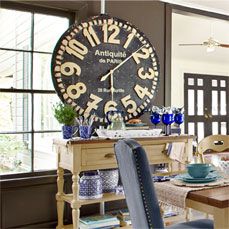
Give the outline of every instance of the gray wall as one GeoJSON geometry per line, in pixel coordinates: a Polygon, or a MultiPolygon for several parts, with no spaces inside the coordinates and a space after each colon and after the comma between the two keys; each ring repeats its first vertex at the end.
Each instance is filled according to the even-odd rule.
{"type": "MultiPolygon", "coordinates": [[[[113,2],[107,1],[106,4],[106,13],[113,16],[123,19],[130,22],[141,30],[148,38],[152,44],[155,48],[159,58],[160,68],[160,84],[158,92],[155,98],[154,104],[160,105],[164,104],[165,95],[164,80],[164,70],[165,62],[164,58],[165,46],[165,4],[159,2],[153,1],[117,1],[113,2]]],[[[86,17],[97,15],[100,14],[100,2],[97,1],[89,3],[87,9],[88,13],[81,18],[86,17]]]]}
{"type": "MultiPolygon", "coordinates": [[[[1,192],[0,190],[1,200],[0,228],[17,228],[21,227],[26,228],[54,228],[57,220],[55,195],[56,193],[56,175],[37,175],[21,179],[21,178],[9,180],[1,180],[1,192]]],[[[166,31],[165,20],[165,4],[153,1],[149,1],[145,2],[141,1],[118,1],[114,2],[106,1],[106,12],[111,15],[121,18],[130,22],[136,26],[147,35],[147,36],[156,49],[160,63],[160,86],[154,104],[160,105],[164,105],[165,95],[165,72],[164,68],[165,64],[165,35],[166,31]]],[[[87,17],[100,14],[100,7],[99,2],[75,3],[73,1],[69,2],[57,2],[50,1],[48,2],[32,2],[42,9],[45,6],[54,7],[63,10],[64,12],[73,11],[77,11],[77,19],[82,20],[87,17]]],[[[82,214],[91,213],[94,211],[98,211],[98,205],[94,206],[85,206],[82,210],[82,214]]],[[[65,218],[67,222],[71,219],[71,212],[69,206],[66,206],[65,218]]],[[[66,184],[66,190],[70,190],[71,186],[71,178],[68,174],[68,178],[66,184]]],[[[117,208],[124,203],[122,202],[107,204],[111,207],[117,208]]],[[[30,8],[30,3],[26,1],[26,5],[21,5],[21,8],[30,8]]],[[[9,6],[9,2],[4,4],[9,6]]]]}

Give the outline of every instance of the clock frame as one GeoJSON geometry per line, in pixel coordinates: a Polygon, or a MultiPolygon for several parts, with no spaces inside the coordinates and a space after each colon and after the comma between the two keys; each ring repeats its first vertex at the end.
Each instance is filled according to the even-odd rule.
{"type": "Polygon", "coordinates": [[[140,116],[151,103],[157,89],[159,81],[159,61],[155,50],[145,35],[138,29],[126,21],[107,15],[99,15],[79,24],[73,24],[61,37],[57,43],[53,53],[51,69],[53,84],[58,95],[63,102],[73,106],[76,112],[85,117],[95,114],[95,121],[100,122],[104,122],[106,112],[112,109],[121,110],[126,121],[132,118],[140,116]]]}

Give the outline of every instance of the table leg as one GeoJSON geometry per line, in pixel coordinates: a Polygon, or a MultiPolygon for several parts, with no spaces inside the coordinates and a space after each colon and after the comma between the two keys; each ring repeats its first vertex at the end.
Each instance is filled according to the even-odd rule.
{"type": "Polygon", "coordinates": [[[57,205],[58,224],[57,227],[59,229],[63,228],[63,222],[64,208],[63,191],[64,181],[63,177],[64,173],[64,170],[62,168],[58,167],[57,172],[57,189],[58,191],[56,195],[57,205]]]}
{"type": "Polygon", "coordinates": [[[191,221],[192,217],[192,213],[191,208],[187,208],[186,206],[185,211],[185,216],[186,222],[191,221]]]}
{"type": "Polygon", "coordinates": [[[73,229],[78,229],[79,227],[80,208],[80,206],[78,202],[79,198],[79,173],[73,173],[72,178],[73,183],[72,186],[73,200],[71,204],[72,212],[73,229]]]}
{"type": "Polygon", "coordinates": [[[214,219],[214,228],[217,229],[228,229],[229,227],[229,207],[221,209],[219,208],[215,208],[214,211],[213,215],[214,219]]]}
{"type": "Polygon", "coordinates": [[[100,215],[104,215],[105,213],[105,203],[104,202],[100,202],[100,215]]]}

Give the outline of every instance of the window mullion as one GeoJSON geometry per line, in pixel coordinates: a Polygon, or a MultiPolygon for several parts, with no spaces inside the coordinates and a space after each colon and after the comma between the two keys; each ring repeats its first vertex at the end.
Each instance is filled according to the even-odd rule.
{"type": "Polygon", "coordinates": [[[32,49],[31,58],[31,63],[30,82],[31,94],[31,132],[32,130],[31,139],[31,171],[34,172],[34,100],[33,83],[33,69],[34,57],[33,53],[34,49],[34,13],[32,13],[31,30],[31,51],[32,49]]]}

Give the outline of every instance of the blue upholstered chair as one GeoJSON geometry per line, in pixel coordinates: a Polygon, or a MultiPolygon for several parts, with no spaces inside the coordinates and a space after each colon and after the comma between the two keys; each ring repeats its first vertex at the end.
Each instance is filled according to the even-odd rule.
{"type": "MultiPolygon", "coordinates": [[[[135,140],[129,139],[125,139],[123,140],[119,140],[115,145],[115,152],[121,178],[124,188],[125,195],[127,204],[129,210],[133,228],[139,229],[158,228],[164,228],[164,224],[160,213],[160,209],[154,187],[149,166],[148,160],[145,152],[141,145],[138,144],[135,140]]],[[[212,220],[206,219],[198,220],[176,224],[166,228],[176,229],[183,229],[187,228],[191,229],[202,228],[209,229],[214,228],[212,220]]]]}

